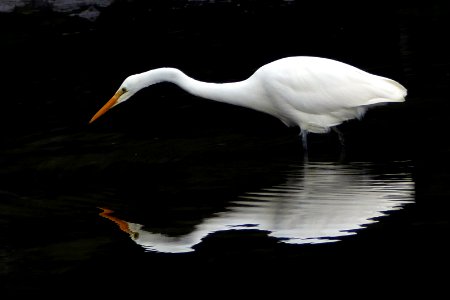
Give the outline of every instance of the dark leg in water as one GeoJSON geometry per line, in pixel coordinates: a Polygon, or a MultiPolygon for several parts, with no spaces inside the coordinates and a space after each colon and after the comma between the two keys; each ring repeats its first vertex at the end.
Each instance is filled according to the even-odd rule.
{"type": "Polygon", "coordinates": [[[336,127],[332,127],[332,129],[336,134],[337,132],[338,137],[342,147],[346,146],[345,145],[345,141],[343,133],[337,128],[336,127]]]}
{"type": "Polygon", "coordinates": [[[337,133],[341,146],[340,157],[340,161],[343,162],[345,158],[345,142],[343,133],[338,129],[336,127],[332,127],[332,130],[337,133]]]}
{"type": "Polygon", "coordinates": [[[303,148],[305,156],[307,156],[308,151],[307,147],[308,149],[307,142],[307,133],[309,133],[305,130],[301,130],[300,136],[301,134],[303,148]]]}

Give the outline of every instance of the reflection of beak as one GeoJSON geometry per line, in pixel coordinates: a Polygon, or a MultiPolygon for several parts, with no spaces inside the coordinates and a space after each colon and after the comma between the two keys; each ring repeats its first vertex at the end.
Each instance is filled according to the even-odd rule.
{"type": "Polygon", "coordinates": [[[106,112],[117,103],[118,100],[123,93],[122,90],[119,90],[99,111],[95,114],[89,122],[90,123],[92,123],[94,121],[106,112]]]}
{"type": "Polygon", "coordinates": [[[112,221],[117,224],[122,231],[127,233],[134,237],[135,233],[129,229],[128,223],[118,218],[111,215],[113,212],[112,210],[105,208],[100,208],[102,211],[99,215],[112,221]]]}

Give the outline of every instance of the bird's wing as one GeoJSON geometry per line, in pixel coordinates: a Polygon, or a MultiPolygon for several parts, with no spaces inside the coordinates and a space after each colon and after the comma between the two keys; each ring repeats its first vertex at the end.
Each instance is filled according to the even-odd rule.
{"type": "Polygon", "coordinates": [[[368,73],[346,64],[330,60],[322,59],[306,61],[296,60],[273,66],[262,73],[264,79],[267,92],[274,101],[281,101],[300,111],[312,114],[321,114],[338,111],[344,109],[370,105],[383,102],[403,102],[406,94],[406,89],[395,81],[368,73]]]}

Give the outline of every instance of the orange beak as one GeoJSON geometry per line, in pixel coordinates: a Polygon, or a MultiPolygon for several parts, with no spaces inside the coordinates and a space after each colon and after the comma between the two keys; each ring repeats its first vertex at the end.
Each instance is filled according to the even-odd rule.
{"type": "Polygon", "coordinates": [[[99,215],[112,221],[117,224],[122,231],[132,235],[135,233],[129,229],[129,226],[127,222],[120,219],[116,217],[112,216],[113,211],[109,209],[105,208],[100,208],[102,211],[99,215]]]}
{"type": "Polygon", "coordinates": [[[99,111],[95,114],[89,122],[89,124],[93,122],[98,118],[105,113],[112,107],[116,104],[119,98],[123,93],[122,90],[119,90],[99,111]]]}

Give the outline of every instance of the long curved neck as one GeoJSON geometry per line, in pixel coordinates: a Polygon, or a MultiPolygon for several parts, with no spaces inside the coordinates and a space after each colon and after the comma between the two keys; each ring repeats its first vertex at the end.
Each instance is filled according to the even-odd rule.
{"type": "Polygon", "coordinates": [[[221,102],[241,106],[253,108],[258,110],[255,100],[255,94],[251,92],[254,90],[250,81],[248,80],[238,82],[226,83],[211,83],[199,81],[189,77],[179,70],[174,68],[159,68],[135,75],[140,82],[141,85],[145,87],[162,82],[169,82],[175,84],[187,92],[196,96],[221,102]]]}

